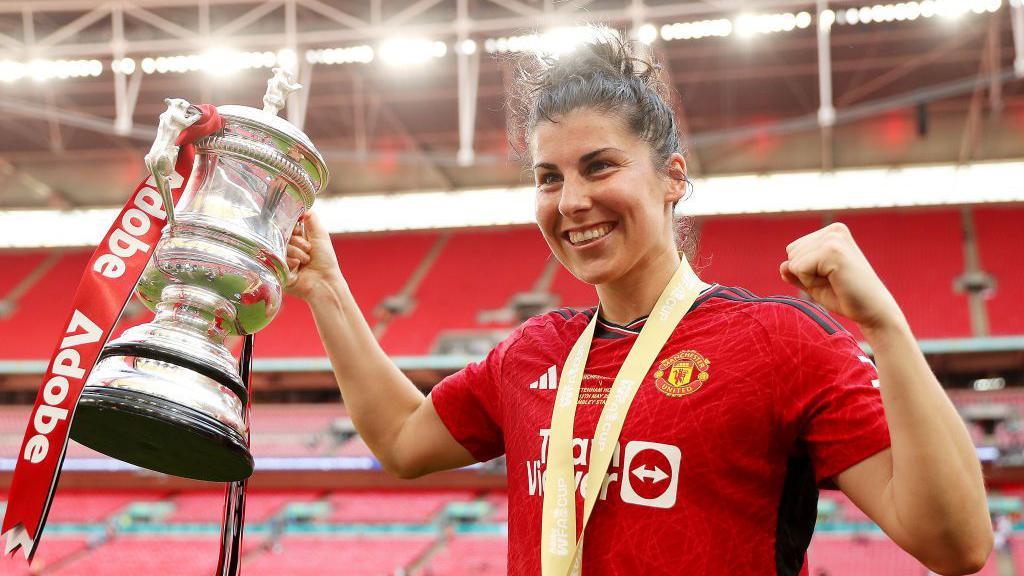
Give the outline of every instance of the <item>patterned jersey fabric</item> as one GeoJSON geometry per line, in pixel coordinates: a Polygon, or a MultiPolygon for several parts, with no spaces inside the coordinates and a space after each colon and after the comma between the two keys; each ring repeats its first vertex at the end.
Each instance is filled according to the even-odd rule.
{"type": "MultiPolygon", "coordinates": [[[[815,304],[790,297],[758,298],[744,289],[713,285],[701,294],[652,365],[633,402],[586,533],[583,554],[583,575],[675,574],[749,576],[807,574],[806,551],[815,522],[818,487],[832,487],[830,478],[890,445],[875,368],[847,331],[815,304]]],[[[596,310],[564,309],[529,319],[484,359],[445,379],[430,393],[437,412],[454,437],[482,462],[506,454],[509,491],[509,575],[540,575],[540,533],[548,431],[562,363],[596,310]]],[[[599,322],[585,372],[575,419],[573,451],[577,486],[577,529],[582,512],[580,484],[588,482],[589,443],[612,382],[645,319],[623,326],[599,322]]]]}

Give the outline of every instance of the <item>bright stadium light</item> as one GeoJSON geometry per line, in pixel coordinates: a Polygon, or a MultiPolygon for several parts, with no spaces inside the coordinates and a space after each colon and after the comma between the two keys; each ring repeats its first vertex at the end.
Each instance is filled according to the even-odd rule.
{"type": "Polygon", "coordinates": [[[116,73],[122,73],[128,75],[130,75],[134,73],[136,69],[136,63],[134,59],[125,57],[127,58],[116,59],[111,62],[111,70],[116,73]]]}
{"type": "MultiPolygon", "coordinates": [[[[943,165],[841,170],[833,172],[803,172],[695,178],[693,196],[678,206],[679,214],[694,216],[827,211],[922,206],[950,206],[995,203],[1024,202],[1024,162],[996,162],[965,165],[943,165]]],[[[315,208],[329,233],[342,233],[533,224],[535,191],[531,186],[516,188],[329,197],[318,200],[315,208]]],[[[118,213],[118,209],[78,209],[74,210],[0,210],[0,248],[95,246],[118,213]]]]}
{"type": "Polygon", "coordinates": [[[443,57],[447,52],[447,45],[441,41],[436,41],[420,38],[397,38],[383,42],[377,52],[383,62],[395,66],[406,66],[424,63],[431,59],[443,57]]]}
{"type": "Polygon", "coordinates": [[[731,20],[727,19],[717,19],[715,20],[705,20],[690,22],[668,24],[661,27],[660,33],[663,40],[669,41],[679,39],[698,39],[708,37],[725,37],[731,35],[733,31],[733,24],[731,20]]]}
{"type": "Polygon", "coordinates": [[[851,25],[898,21],[913,21],[919,18],[929,18],[940,16],[950,20],[956,20],[969,13],[980,14],[997,12],[1002,6],[1002,0],[923,0],[907,2],[868,5],[847,9],[838,13],[837,22],[851,25]]]}
{"type": "Polygon", "coordinates": [[[587,42],[604,42],[609,40],[608,35],[619,37],[618,31],[588,26],[576,26],[554,28],[542,34],[531,34],[507,37],[485,39],[484,49],[489,53],[508,53],[531,52],[542,55],[557,57],[563,54],[570,52],[580,45],[587,42]]]}
{"type": "Polygon", "coordinates": [[[468,38],[461,41],[456,44],[456,52],[460,54],[469,55],[475,54],[478,48],[476,41],[468,38]]]}
{"type": "Polygon", "coordinates": [[[638,27],[636,31],[636,38],[642,43],[650,45],[658,38],[658,29],[653,24],[647,23],[638,27]]]}
{"type": "MultiPolygon", "coordinates": [[[[734,26],[737,35],[741,38],[750,38],[756,35],[791,31],[798,27],[798,15],[793,13],[755,14],[746,13],[737,17],[734,26]]],[[[805,27],[810,24],[810,15],[807,13],[807,19],[805,27]]]]}
{"type": "Polygon", "coordinates": [[[368,63],[374,60],[374,50],[371,46],[365,45],[322,49],[310,50],[306,50],[305,57],[308,63],[315,64],[336,65],[340,64],[357,63],[368,63]]]}
{"type": "Polygon", "coordinates": [[[276,65],[290,70],[295,70],[298,63],[298,58],[296,53],[293,49],[285,48],[276,52],[276,65]]]}
{"type": "Polygon", "coordinates": [[[27,63],[11,60],[0,60],[0,81],[8,83],[27,78],[40,82],[56,79],[62,79],[88,77],[95,77],[101,75],[103,71],[103,64],[98,60],[56,60],[34,59],[27,63]]]}

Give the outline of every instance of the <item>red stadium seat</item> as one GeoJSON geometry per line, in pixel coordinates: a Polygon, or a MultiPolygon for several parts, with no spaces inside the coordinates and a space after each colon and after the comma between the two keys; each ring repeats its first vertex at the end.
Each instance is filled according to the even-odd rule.
{"type": "Polygon", "coordinates": [[[94,523],[108,521],[124,510],[129,505],[136,502],[153,502],[160,501],[164,495],[152,492],[114,491],[90,491],[58,490],[49,513],[48,522],[57,523],[94,523]]]}
{"type": "Polygon", "coordinates": [[[981,268],[996,279],[996,287],[986,300],[991,335],[1024,335],[1024,269],[1021,265],[1021,248],[1024,244],[1024,209],[1016,208],[976,209],[974,218],[981,268]]]}
{"type": "Polygon", "coordinates": [[[325,521],[340,523],[424,523],[432,521],[448,502],[465,502],[473,499],[472,493],[457,491],[387,492],[353,492],[336,492],[327,497],[333,510],[325,521]]]}
{"type": "MultiPolygon", "coordinates": [[[[818,534],[813,538],[809,553],[809,576],[904,576],[919,575],[924,576],[928,573],[927,569],[911,556],[902,550],[884,535],[852,537],[848,535],[818,534]]],[[[978,574],[984,576],[994,576],[998,575],[995,558],[990,558],[988,563],[978,574]]]]}
{"type": "MultiPolygon", "coordinates": [[[[346,280],[370,326],[376,323],[374,311],[384,298],[399,292],[435,243],[439,235],[435,233],[402,233],[342,236],[333,238],[334,248],[346,280]]],[[[256,337],[255,349],[258,358],[308,357],[323,357],[324,353],[315,324],[306,304],[298,299],[287,297],[281,311],[276,319],[256,337]]]]}
{"type": "MultiPolygon", "coordinates": [[[[855,239],[875,270],[899,303],[917,337],[922,339],[964,337],[971,336],[970,323],[966,295],[954,291],[954,281],[964,273],[961,226],[959,213],[950,210],[936,211],[893,212],[842,215],[836,218],[849,226],[855,239]]],[[[843,318],[837,318],[858,335],[853,323],[843,318]]]]}
{"type": "Polygon", "coordinates": [[[506,536],[476,535],[458,535],[448,542],[441,551],[431,558],[429,563],[421,572],[422,576],[499,576],[507,574],[507,562],[508,544],[506,536]]]}
{"type": "Polygon", "coordinates": [[[486,328],[495,324],[481,324],[478,320],[479,312],[504,308],[515,293],[529,291],[540,276],[549,257],[549,252],[541,236],[534,227],[517,227],[499,230],[467,231],[454,233],[414,295],[416,304],[411,314],[397,317],[390,323],[381,343],[388,353],[396,355],[428,354],[441,330],[460,330],[486,328]]]}
{"type": "Polygon", "coordinates": [[[433,544],[434,536],[401,536],[387,535],[354,537],[328,536],[286,535],[271,550],[250,555],[243,562],[242,573],[248,576],[302,576],[336,574],[348,576],[376,576],[394,574],[397,570],[407,568],[433,544]]]}
{"type": "MultiPolygon", "coordinates": [[[[48,358],[58,340],[68,316],[71,301],[91,252],[73,251],[63,255],[55,266],[47,271],[19,300],[11,315],[0,318],[0,331],[3,335],[3,344],[0,348],[0,359],[39,359],[48,358]]],[[[13,263],[20,272],[27,273],[31,262],[42,261],[42,256],[29,256],[24,260],[14,259],[13,263]]],[[[6,254],[4,259],[12,257],[6,254]]]]}
{"type": "Polygon", "coordinates": [[[0,574],[7,576],[33,576],[38,574],[49,573],[63,564],[72,560],[86,549],[88,541],[86,536],[48,535],[40,543],[31,567],[27,563],[20,549],[11,557],[0,555],[0,574]]]}
{"type": "Polygon", "coordinates": [[[179,576],[208,576],[214,573],[217,564],[220,541],[216,534],[207,536],[121,535],[59,567],[53,574],[57,576],[137,576],[143,574],[163,574],[179,576]]]}
{"type": "MultiPolygon", "coordinates": [[[[223,519],[224,490],[218,490],[211,492],[188,492],[177,495],[170,499],[175,509],[161,520],[166,523],[210,523],[219,524],[223,519]]],[[[261,491],[249,491],[246,497],[245,519],[248,525],[265,522],[281,513],[287,504],[313,501],[319,497],[319,493],[311,491],[277,491],[273,492],[261,491]]]]}
{"type": "Polygon", "coordinates": [[[823,226],[820,217],[787,216],[765,217],[745,216],[741,217],[715,217],[701,220],[699,236],[698,255],[694,267],[703,280],[729,286],[744,287],[759,296],[783,295],[798,296],[799,290],[782,280],[778,270],[780,265],[786,258],[786,246],[793,241],[823,226]]]}

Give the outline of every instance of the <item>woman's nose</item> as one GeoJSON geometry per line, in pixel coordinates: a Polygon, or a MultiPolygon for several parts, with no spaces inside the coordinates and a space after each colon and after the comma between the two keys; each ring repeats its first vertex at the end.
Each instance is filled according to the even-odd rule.
{"type": "Polygon", "coordinates": [[[592,205],[591,197],[585,185],[577,181],[567,178],[563,183],[558,208],[561,215],[565,217],[570,217],[580,212],[590,209],[592,205]]]}

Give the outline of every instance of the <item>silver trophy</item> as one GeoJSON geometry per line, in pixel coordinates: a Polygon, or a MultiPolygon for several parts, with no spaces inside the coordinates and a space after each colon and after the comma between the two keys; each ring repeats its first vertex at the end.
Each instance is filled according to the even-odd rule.
{"type": "Polygon", "coordinates": [[[251,476],[254,461],[249,451],[246,412],[249,394],[234,357],[224,345],[227,335],[251,335],[269,324],[282,306],[282,289],[287,279],[286,248],[293,228],[329,180],[325,161],[303,132],[277,115],[288,93],[299,88],[282,69],[269,81],[263,109],[231,105],[216,108],[224,121],[223,129],[195,142],[196,153],[191,176],[178,202],[172,208],[170,179],[178,152],[174,140],[201,115],[184,100],[168,100],[169,109],[161,115],[158,134],[146,161],[168,208],[168,224],[137,287],[137,296],[157,314],[152,322],[131,328],[105,347],[82,393],[70,436],[92,449],[141,467],[181,477],[213,481],[237,481],[251,476]]]}

